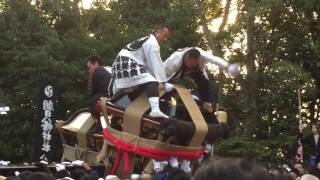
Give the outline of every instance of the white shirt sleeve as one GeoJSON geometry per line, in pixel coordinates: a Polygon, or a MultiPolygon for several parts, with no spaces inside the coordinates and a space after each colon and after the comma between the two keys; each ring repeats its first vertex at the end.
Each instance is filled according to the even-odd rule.
{"type": "Polygon", "coordinates": [[[144,48],[144,51],[146,59],[146,64],[149,72],[161,83],[166,82],[166,77],[164,65],[161,58],[160,53],[160,47],[152,44],[144,48]]]}
{"type": "Polygon", "coordinates": [[[184,51],[180,52],[176,51],[168,57],[165,61],[164,64],[166,76],[168,79],[169,80],[179,69],[182,66],[183,62],[182,58],[184,53],[184,51]]]}
{"type": "Polygon", "coordinates": [[[205,60],[204,61],[204,63],[212,63],[218,65],[218,66],[223,68],[227,68],[229,64],[228,61],[225,60],[219,57],[215,56],[212,54],[201,49],[202,48],[197,48],[197,50],[199,50],[201,55],[201,59],[205,60]]]}

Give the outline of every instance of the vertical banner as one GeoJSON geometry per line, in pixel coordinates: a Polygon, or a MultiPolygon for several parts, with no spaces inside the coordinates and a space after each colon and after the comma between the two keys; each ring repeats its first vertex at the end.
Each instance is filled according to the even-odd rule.
{"type": "Polygon", "coordinates": [[[36,117],[34,121],[33,142],[33,154],[32,154],[34,162],[41,161],[45,161],[49,162],[53,161],[54,155],[52,144],[53,144],[53,140],[52,136],[54,125],[54,96],[55,92],[54,86],[50,83],[43,83],[40,89],[39,100],[38,112],[36,117]]]}

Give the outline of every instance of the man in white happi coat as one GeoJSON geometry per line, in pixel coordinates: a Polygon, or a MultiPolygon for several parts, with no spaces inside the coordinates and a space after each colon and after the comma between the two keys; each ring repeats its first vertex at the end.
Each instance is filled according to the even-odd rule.
{"type": "Polygon", "coordinates": [[[200,48],[196,47],[188,47],[186,48],[180,49],[176,51],[169,57],[168,57],[164,63],[167,78],[167,82],[174,83],[180,80],[186,76],[190,76],[198,88],[200,100],[204,102],[203,106],[212,110],[212,105],[213,99],[212,94],[210,90],[209,81],[207,75],[205,71],[205,64],[210,63],[216,64],[220,67],[227,69],[232,76],[236,76],[239,72],[238,71],[239,63],[231,64],[227,61],[208,52],[200,48]]]}
{"type": "MultiPolygon", "coordinates": [[[[161,112],[159,106],[159,83],[165,83],[167,79],[166,76],[163,63],[160,54],[160,45],[167,41],[171,34],[171,29],[169,25],[163,24],[156,29],[154,33],[147,36],[139,39],[129,44],[124,48],[120,51],[117,57],[112,66],[113,77],[115,80],[115,87],[120,90],[135,87],[139,90],[134,92],[141,92],[145,91],[149,98],[149,102],[151,106],[151,111],[149,115],[153,117],[160,117],[167,118],[168,116],[161,112]]],[[[132,100],[139,94],[137,93],[129,93],[129,98],[132,100]]]]}

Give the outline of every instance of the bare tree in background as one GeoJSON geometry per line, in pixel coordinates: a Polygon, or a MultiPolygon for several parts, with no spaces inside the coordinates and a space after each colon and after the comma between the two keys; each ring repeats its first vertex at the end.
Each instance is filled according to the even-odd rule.
{"type": "Polygon", "coordinates": [[[254,135],[257,124],[257,115],[256,94],[256,69],[255,62],[254,41],[254,23],[255,17],[253,9],[255,1],[256,0],[246,0],[245,4],[245,8],[247,12],[246,22],[247,26],[247,55],[245,63],[247,68],[246,89],[246,105],[248,110],[247,119],[248,127],[248,131],[249,135],[254,135]]]}
{"type": "MultiPolygon", "coordinates": [[[[237,79],[244,90],[245,112],[247,112],[248,133],[251,137],[254,135],[257,123],[257,116],[256,93],[256,68],[255,64],[254,41],[254,21],[255,17],[254,13],[252,9],[256,0],[247,0],[242,2],[245,3],[245,9],[247,13],[246,21],[247,27],[246,26],[247,32],[247,55],[245,61],[248,73],[246,79],[237,79]]],[[[197,0],[198,11],[199,13],[201,25],[204,34],[210,48],[216,55],[222,57],[223,54],[221,48],[219,48],[215,42],[215,37],[213,37],[208,27],[208,23],[205,14],[204,4],[203,0],[197,0]]],[[[224,30],[227,23],[230,10],[231,2],[233,0],[227,0],[225,5],[223,19],[218,31],[217,36],[218,38],[224,30]]],[[[220,68],[219,79],[219,91],[218,95],[221,96],[222,94],[223,80],[224,76],[220,68]]]]}
{"type": "MultiPolygon", "coordinates": [[[[201,26],[203,30],[203,32],[210,48],[216,55],[222,57],[223,54],[221,49],[215,44],[215,40],[210,31],[208,27],[208,22],[205,13],[206,12],[204,7],[203,0],[197,0],[198,14],[199,12],[201,26]]],[[[219,30],[218,34],[221,34],[222,30],[223,31],[228,19],[229,12],[231,0],[226,0],[228,1],[225,9],[225,13],[224,14],[222,23],[220,27],[219,26],[219,30]]]]}
{"type": "MultiPolygon", "coordinates": [[[[208,27],[208,22],[205,14],[205,10],[203,2],[203,0],[197,0],[198,13],[199,13],[201,25],[204,34],[210,48],[216,56],[223,57],[223,54],[221,48],[218,47],[215,42],[215,38],[212,35],[208,27]]],[[[224,30],[225,27],[227,23],[229,15],[231,2],[233,0],[227,0],[226,5],[224,9],[224,13],[223,17],[222,22],[219,28],[219,33],[218,31],[217,36],[220,36],[224,30]]],[[[219,68],[219,81],[218,96],[221,97],[223,93],[223,81],[224,77],[223,70],[222,68],[219,68]]]]}

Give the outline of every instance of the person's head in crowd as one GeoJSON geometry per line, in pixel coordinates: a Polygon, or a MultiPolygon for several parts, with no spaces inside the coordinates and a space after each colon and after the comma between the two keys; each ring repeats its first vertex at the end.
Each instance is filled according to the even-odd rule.
{"type": "Polygon", "coordinates": [[[6,178],[4,179],[6,180],[21,180],[21,178],[17,176],[10,176],[6,178]]]}
{"type": "Polygon", "coordinates": [[[100,177],[90,175],[86,175],[82,177],[81,176],[80,180],[98,180],[99,178],[100,177]]]}
{"type": "Polygon", "coordinates": [[[168,180],[190,180],[190,176],[185,173],[182,169],[178,168],[173,168],[173,170],[172,168],[168,174],[167,179],[168,180]]]}
{"type": "Polygon", "coordinates": [[[302,175],[305,174],[305,170],[303,164],[301,162],[297,162],[293,164],[295,165],[293,167],[298,170],[299,174],[300,177],[302,175]]]}
{"type": "Polygon", "coordinates": [[[86,59],[86,63],[89,73],[93,73],[95,70],[96,69],[100,67],[101,65],[102,67],[102,62],[101,58],[95,55],[91,56],[86,59]]]}
{"type": "Polygon", "coordinates": [[[316,168],[320,170],[320,162],[318,162],[316,166],[316,168]]]}
{"type": "Polygon", "coordinates": [[[266,169],[252,161],[244,159],[236,158],[225,158],[227,159],[222,159],[209,162],[197,170],[194,177],[194,180],[271,180],[271,176],[267,171],[266,169]]]}
{"type": "Polygon", "coordinates": [[[185,66],[189,69],[194,69],[198,67],[199,67],[200,59],[201,55],[199,51],[197,49],[193,48],[189,50],[184,54],[183,60],[184,66],[185,66]]]}
{"type": "Polygon", "coordinates": [[[86,175],[87,175],[86,171],[82,169],[76,169],[72,171],[71,174],[71,178],[75,179],[76,180],[80,180],[80,178],[86,175]]]}
{"type": "Polygon", "coordinates": [[[154,34],[159,44],[162,44],[166,42],[170,37],[172,33],[172,29],[170,25],[168,24],[162,24],[156,28],[154,34]]]}
{"type": "Polygon", "coordinates": [[[319,178],[313,175],[307,174],[306,174],[302,176],[300,180],[319,180],[319,178]]]}
{"type": "Polygon", "coordinates": [[[141,176],[139,178],[139,180],[153,180],[153,178],[151,174],[147,173],[145,173],[141,174],[141,176]]]}
{"type": "Polygon", "coordinates": [[[167,172],[161,171],[157,172],[156,172],[151,176],[153,177],[146,177],[143,179],[148,180],[152,180],[150,179],[155,180],[160,180],[167,179],[168,175],[167,172]]]}
{"type": "Polygon", "coordinates": [[[318,163],[317,164],[315,167],[310,167],[308,170],[308,174],[314,175],[315,176],[320,177],[320,162],[318,163]]]}
{"type": "Polygon", "coordinates": [[[52,175],[42,172],[34,172],[36,173],[32,173],[27,179],[28,180],[55,180],[55,179],[52,175]]]}
{"type": "Polygon", "coordinates": [[[319,126],[317,124],[313,124],[312,127],[312,132],[314,135],[318,135],[319,133],[319,126]]]}
{"type": "Polygon", "coordinates": [[[66,177],[71,177],[70,172],[68,170],[64,169],[63,170],[57,171],[56,172],[54,175],[56,179],[60,179],[66,177]]]}
{"type": "Polygon", "coordinates": [[[289,174],[293,179],[297,179],[300,175],[298,170],[295,168],[291,169],[291,171],[289,173],[289,174]]]}
{"type": "Polygon", "coordinates": [[[294,179],[293,178],[293,177],[289,175],[281,174],[277,176],[275,176],[271,179],[274,180],[296,180],[294,179]]]}
{"type": "Polygon", "coordinates": [[[20,177],[21,180],[27,180],[27,179],[32,173],[32,171],[21,171],[23,172],[19,172],[21,173],[17,176],[20,177]]]}
{"type": "Polygon", "coordinates": [[[284,172],[288,174],[291,170],[292,169],[288,166],[290,165],[285,164],[284,163],[281,167],[283,171],[284,172]]]}
{"type": "Polygon", "coordinates": [[[282,172],[280,168],[276,167],[270,169],[270,174],[273,176],[277,176],[281,174],[282,174],[282,172]]]}

